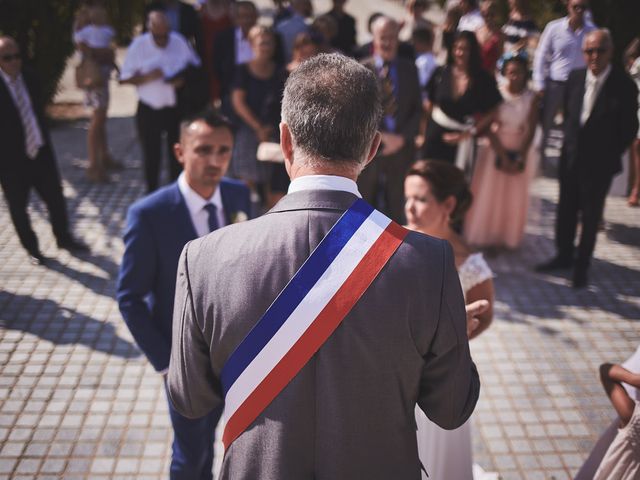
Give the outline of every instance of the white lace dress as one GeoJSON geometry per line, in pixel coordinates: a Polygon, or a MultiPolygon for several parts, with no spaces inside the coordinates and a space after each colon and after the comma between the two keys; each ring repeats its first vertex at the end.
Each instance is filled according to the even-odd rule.
{"type": "MultiPolygon", "coordinates": [[[[416,407],[415,414],[417,426],[417,436],[419,457],[429,476],[428,480],[461,480],[498,478],[496,474],[485,474],[479,466],[473,464],[471,441],[471,418],[456,430],[445,430],[429,420],[419,407],[416,407]]],[[[480,252],[471,255],[459,266],[458,271],[463,292],[465,297],[471,288],[493,277],[493,273],[480,252]]],[[[422,478],[427,479],[423,471],[422,478]]]]}

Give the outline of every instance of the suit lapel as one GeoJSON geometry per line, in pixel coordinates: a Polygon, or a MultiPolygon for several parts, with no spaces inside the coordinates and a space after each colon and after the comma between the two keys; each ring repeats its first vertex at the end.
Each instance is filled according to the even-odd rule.
{"type": "Polygon", "coordinates": [[[236,211],[235,205],[230,191],[227,184],[222,180],[219,185],[222,201],[225,218],[226,224],[229,225],[232,223],[232,216],[236,211]]]}
{"type": "Polygon", "coordinates": [[[172,211],[174,219],[176,230],[179,234],[184,235],[189,237],[187,241],[192,240],[198,237],[197,233],[191,219],[191,215],[176,181],[173,187],[173,206],[172,211]]]}
{"type": "Polygon", "coordinates": [[[611,87],[612,81],[613,72],[612,70],[604,83],[601,88],[597,96],[593,106],[592,110],[588,119],[586,123],[590,122],[604,112],[606,104],[606,99],[609,95],[608,96],[608,92],[611,87]]]}

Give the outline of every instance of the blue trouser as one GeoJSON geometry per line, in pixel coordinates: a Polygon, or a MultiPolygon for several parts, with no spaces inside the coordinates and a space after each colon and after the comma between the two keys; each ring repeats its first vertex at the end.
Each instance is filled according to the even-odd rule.
{"type": "Polygon", "coordinates": [[[169,412],[174,432],[174,440],[172,446],[172,459],[170,469],[170,480],[213,480],[212,470],[214,455],[214,440],[216,427],[222,412],[222,407],[217,408],[207,415],[197,419],[190,419],[180,414],[173,406],[169,398],[168,400],[169,412]]]}

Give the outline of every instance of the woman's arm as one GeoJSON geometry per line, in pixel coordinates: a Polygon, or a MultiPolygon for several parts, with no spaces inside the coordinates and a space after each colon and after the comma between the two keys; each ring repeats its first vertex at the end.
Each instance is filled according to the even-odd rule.
{"type": "Polygon", "coordinates": [[[478,300],[487,300],[489,304],[488,308],[482,313],[475,316],[479,321],[479,325],[470,333],[469,340],[470,340],[476,337],[489,327],[492,321],[493,317],[494,291],[494,287],[492,279],[490,278],[472,287],[467,293],[466,298],[466,303],[470,304],[478,300]]]}
{"type": "Polygon", "coordinates": [[[526,158],[527,153],[528,153],[536,131],[539,114],[539,98],[537,95],[533,95],[527,120],[527,133],[524,140],[520,153],[523,158],[526,158]]]}
{"type": "Polygon", "coordinates": [[[600,366],[600,376],[601,382],[611,402],[625,427],[631,418],[635,405],[634,400],[629,397],[621,382],[627,383],[637,388],[640,388],[640,374],[635,374],[616,364],[605,363],[600,366]]]}
{"type": "Polygon", "coordinates": [[[264,142],[269,140],[270,128],[262,125],[246,103],[246,91],[242,89],[236,88],[232,92],[232,105],[236,113],[248,126],[254,130],[260,142],[264,142]]]}

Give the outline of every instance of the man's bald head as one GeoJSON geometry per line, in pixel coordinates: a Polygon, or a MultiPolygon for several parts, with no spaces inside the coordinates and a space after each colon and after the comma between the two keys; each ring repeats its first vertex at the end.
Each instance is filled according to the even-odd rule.
{"type": "Polygon", "coordinates": [[[0,36],[0,68],[5,74],[14,79],[20,74],[22,68],[22,64],[19,47],[16,41],[12,37],[6,36],[0,36]]]}
{"type": "Polygon", "coordinates": [[[597,76],[604,71],[611,62],[613,51],[613,42],[610,32],[606,29],[597,29],[588,33],[585,37],[583,43],[583,53],[587,67],[593,74],[597,76]]]}
{"type": "Polygon", "coordinates": [[[390,61],[394,60],[397,54],[399,25],[394,19],[386,16],[380,16],[372,23],[371,30],[373,37],[373,41],[374,53],[379,56],[385,61],[390,61]]]}
{"type": "Polygon", "coordinates": [[[168,44],[171,27],[167,17],[164,12],[156,10],[149,12],[147,23],[147,28],[157,46],[163,48],[168,44]]]}

